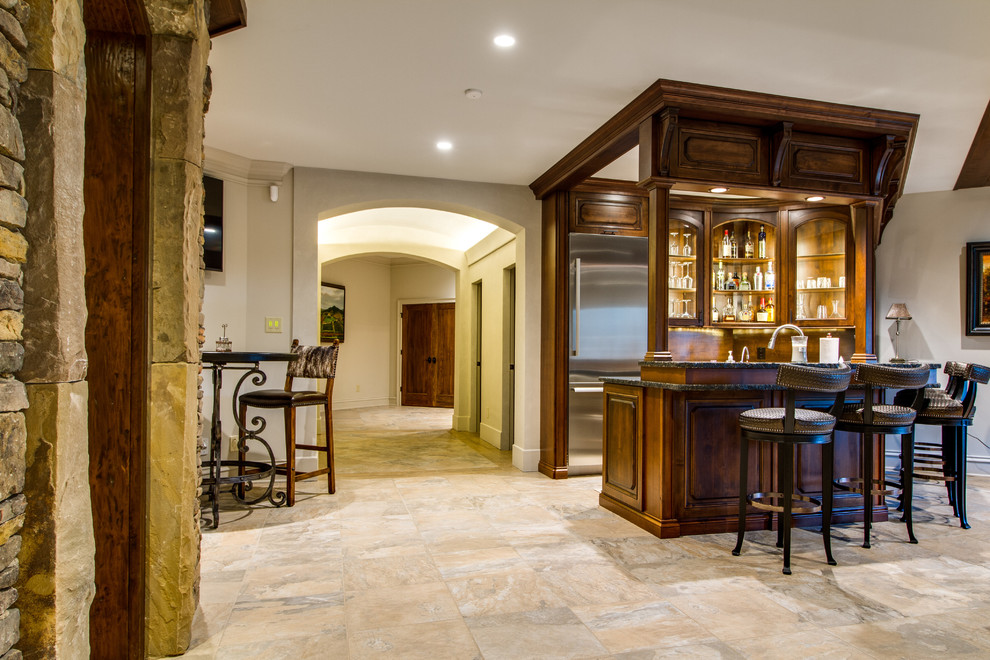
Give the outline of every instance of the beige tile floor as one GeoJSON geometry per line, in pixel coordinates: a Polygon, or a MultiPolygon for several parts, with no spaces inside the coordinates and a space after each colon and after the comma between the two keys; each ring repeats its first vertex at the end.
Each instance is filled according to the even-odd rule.
{"type": "Polygon", "coordinates": [[[677,656],[696,658],[990,658],[990,478],[973,478],[969,493],[971,530],[961,530],[951,519],[942,488],[922,486],[916,528],[920,545],[907,544],[903,525],[893,522],[877,524],[873,549],[861,549],[859,525],[834,529],[836,568],[823,563],[820,535],[795,529],[794,575],[782,576],[773,532],[749,533],[741,557],[730,556],[734,535],[724,534],[660,540],[597,506],[599,476],[556,481],[513,469],[507,453],[495,452],[470,434],[452,432],[450,410],[380,408],[335,413],[338,493],[327,495],[324,479],[299,483],[302,492],[294,508],[223,509],[220,528],[203,534],[201,597],[188,658],[454,659],[609,658],[632,660],[677,656]]]}

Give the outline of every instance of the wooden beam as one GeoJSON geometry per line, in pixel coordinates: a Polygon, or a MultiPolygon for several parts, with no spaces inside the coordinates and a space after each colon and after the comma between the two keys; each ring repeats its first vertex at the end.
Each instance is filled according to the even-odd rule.
{"type": "Polygon", "coordinates": [[[987,107],[975,135],[968,154],[953,190],[990,186],[990,102],[987,107]]]}
{"type": "Polygon", "coordinates": [[[208,29],[211,37],[215,37],[247,26],[245,0],[212,0],[210,7],[210,13],[208,21],[208,29]]]}

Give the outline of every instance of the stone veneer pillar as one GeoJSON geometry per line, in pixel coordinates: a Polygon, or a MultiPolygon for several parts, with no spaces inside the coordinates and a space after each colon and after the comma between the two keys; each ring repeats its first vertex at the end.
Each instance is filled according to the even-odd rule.
{"type": "Polygon", "coordinates": [[[199,433],[200,319],[203,291],[203,273],[201,269],[203,132],[207,93],[207,62],[210,45],[203,0],[145,0],[152,36],[151,70],[152,102],[152,267],[149,470],[147,595],[148,651],[150,655],[175,655],[189,646],[193,616],[198,602],[200,534],[199,525],[199,433]]]}
{"type": "MultiPolygon", "coordinates": [[[[31,245],[25,265],[25,354],[20,376],[25,382],[30,407],[26,413],[27,525],[24,530],[19,606],[28,614],[21,621],[22,647],[29,657],[85,658],[89,656],[89,610],[94,594],[94,541],[89,489],[85,331],[84,258],[82,239],[85,90],[84,39],[81,1],[34,0],[24,18],[30,46],[27,50],[28,81],[20,88],[19,113],[25,141],[25,187],[29,208],[24,233],[31,245]]],[[[22,7],[24,3],[0,0],[0,6],[22,7]]]]}
{"type": "MultiPolygon", "coordinates": [[[[3,652],[17,642],[18,608],[30,614],[20,618],[22,645],[31,657],[89,657],[89,612],[94,594],[94,542],[88,479],[88,459],[83,224],[85,78],[83,0],[0,0],[0,460],[0,658],[20,658],[20,651],[3,652]],[[17,578],[19,550],[21,565],[18,593],[10,587],[17,578]],[[23,550],[17,532],[27,518],[23,550]],[[23,318],[19,294],[24,264],[23,318]],[[27,385],[26,389],[12,378],[15,371],[27,385]],[[23,142],[16,116],[24,128],[23,142]]],[[[204,0],[144,0],[151,34],[152,143],[151,148],[151,357],[148,398],[149,478],[147,560],[147,654],[154,656],[179,654],[188,647],[198,595],[199,561],[199,322],[201,310],[202,150],[208,44],[204,0]]]]}

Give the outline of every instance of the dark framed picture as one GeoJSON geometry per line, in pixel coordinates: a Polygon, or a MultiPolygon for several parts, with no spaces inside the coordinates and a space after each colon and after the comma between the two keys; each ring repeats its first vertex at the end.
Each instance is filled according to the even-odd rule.
{"type": "Polygon", "coordinates": [[[345,318],[345,287],[341,285],[322,283],[321,288],[320,311],[320,343],[331,343],[335,340],[344,342],[345,318]]]}
{"type": "Polygon", "coordinates": [[[966,335],[990,336],[990,242],[967,242],[967,260],[966,335]]]}

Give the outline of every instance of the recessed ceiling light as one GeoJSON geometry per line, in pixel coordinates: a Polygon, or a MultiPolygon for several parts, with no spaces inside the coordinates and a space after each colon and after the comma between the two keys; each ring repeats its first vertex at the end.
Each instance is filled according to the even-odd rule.
{"type": "Polygon", "coordinates": [[[727,192],[729,188],[718,186],[720,187],[714,187],[709,189],[709,192],[718,194],[727,192]]]}
{"type": "Polygon", "coordinates": [[[482,90],[474,88],[471,88],[464,90],[464,94],[467,98],[472,100],[476,100],[481,98],[483,94],[482,90]]]}
{"type": "Polygon", "coordinates": [[[449,141],[439,141],[435,144],[437,149],[443,151],[450,151],[454,145],[449,141]]]}
{"type": "Polygon", "coordinates": [[[516,40],[513,36],[506,34],[502,34],[495,37],[494,40],[495,45],[504,48],[509,48],[515,45],[516,40]]]}
{"type": "Polygon", "coordinates": [[[818,195],[814,195],[812,196],[806,197],[806,201],[811,202],[819,202],[824,200],[826,198],[823,196],[818,195]]]}

